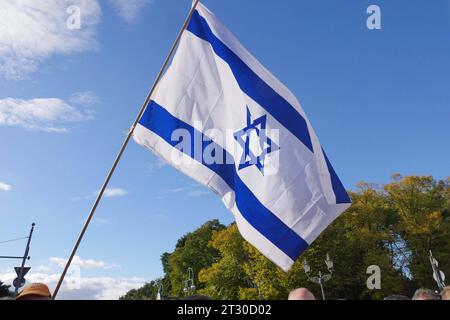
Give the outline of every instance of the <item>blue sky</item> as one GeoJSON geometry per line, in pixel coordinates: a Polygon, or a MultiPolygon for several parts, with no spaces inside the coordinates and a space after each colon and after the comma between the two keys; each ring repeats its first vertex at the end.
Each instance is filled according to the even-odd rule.
{"type": "MultiPolygon", "coordinates": [[[[0,241],[26,235],[32,222],[37,223],[31,250],[30,279],[54,282],[61,269],[61,260],[68,256],[98,190],[143,100],[189,9],[190,0],[159,0],[45,1],[27,0],[32,6],[26,10],[15,0],[5,0],[0,6],[0,69],[0,241]],[[81,30],[65,30],[66,8],[77,3],[81,8],[81,30]],[[40,17],[38,8],[48,12],[40,17]]],[[[428,175],[443,178],[449,175],[450,102],[450,1],[357,1],[333,0],[305,1],[203,0],[205,4],[219,17],[252,53],[298,97],[344,185],[350,190],[360,181],[383,183],[394,173],[428,175]],[[382,15],[382,30],[368,30],[366,8],[372,4],[380,5],[382,15]]],[[[233,219],[215,195],[160,161],[147,150],[131,142],[110,185],[109,197],[104,199],[78,253],[83,282],[80,290],[64,290],[63,297],[116,298],[124,291],[161,275],[160,254],[173,249],[178,238],[210,219],[216,218],[228,225],[233,219]]],[[[21,255],[25,242],[0,243],[0,255],[21,255]]],[[[15,261],[0,260],[0,280],[11,281],[15,261]]]]}

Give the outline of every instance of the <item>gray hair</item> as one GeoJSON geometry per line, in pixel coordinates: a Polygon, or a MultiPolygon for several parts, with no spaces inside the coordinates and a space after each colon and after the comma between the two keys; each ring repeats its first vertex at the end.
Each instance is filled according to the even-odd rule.
{"type": "Polygon", "coordinates": [[[440,298],[435,292],[429,289],[423,288],[419,288],[421,289],[417,289],[413,296],[412,300],[439,300],[440,298]]]}

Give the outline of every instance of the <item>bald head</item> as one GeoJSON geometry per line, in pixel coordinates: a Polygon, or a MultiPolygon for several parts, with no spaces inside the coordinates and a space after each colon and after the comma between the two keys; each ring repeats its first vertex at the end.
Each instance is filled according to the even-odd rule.
{"type": "Polygon", "coordinates": [[[314,296],[308,289],[304,288],[299,288],[290,292],[289,295],[288,300],[316,300],[314,296]]]}
{"type": "Polygon", "coordinates": [[[423,288],[419,288],[421,289],[416,290],[412,300],[439,300],[439,296],[433,291],[429,289],[423,288]]]}
{"type": "Polygon", "coordinates": [[[448,286],[444,288],[441,294],[442,300],[450,300],[450,286],[448,286]]]}

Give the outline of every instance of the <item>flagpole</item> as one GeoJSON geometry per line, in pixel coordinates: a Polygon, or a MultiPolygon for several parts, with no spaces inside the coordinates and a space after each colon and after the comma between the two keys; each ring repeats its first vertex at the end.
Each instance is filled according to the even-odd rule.
{"type": "Polygon", "coordinates": [[[161,79],[168,64],[179,42],[184,31],[185,31],[200,0],[194,0],[192,7],[175,41],[172,46],[170,51],[163,64],[136,118],[114,162],[98,194],[85,223],[78,238],[70,256],[66,264],[52,296],[52,300],[55,300],[63,281],[75,255],[87,229],[103,196],[105,191],[116,168],[121,159],[124,152],[133,134],[135,129],[147,106],[154,92],[157,85],[161,79]]]}

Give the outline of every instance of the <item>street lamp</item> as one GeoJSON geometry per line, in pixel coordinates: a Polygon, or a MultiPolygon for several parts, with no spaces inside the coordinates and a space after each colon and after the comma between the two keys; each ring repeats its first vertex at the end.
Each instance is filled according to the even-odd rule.
{"type": "Polygon", "coordinates": [[[325,263],[327,267],[327,269],[329,273],[327,274],[323,274],[320,270],[317,277],[315,276],[310,277],[311,269],[311,268],[305,258],[304,262],[303,267],[308,280],[312,282],[320,285],[323,300],[326,300],[324,290],[324,284],[332,278],[332,274],[334,270],[334,265],[328,254],[327,253],[325,263]]]}
{"type": "Polygon", "coordinates": [[[256,289],[258,293],[258,298],[259,300],[263,300],[262,292],[261,291],[259,286],[256,281],[254,282],[249,279],[250,278],[245,278],[245,280],[248,286],[256,289]]]}
{"type": "Polygon", "coordinates": [[[194,281],[194,273],[192,268],[190,266],[188,269],[188,278],[184,282],[185,285],[183,289],[183,292],[188,293],[195,290],[196,288],[194,281]]]}
{"type": "Polygon", "coordinates": [[[436,282],[440,292],[441,291],[445,288],[445,274],[440,270],[438,269],[439,265],[438,261],[434,258],[431,249],[430,252],[429,259],[432,267],[433,273],[433,278],[436,282]]]}
{"type": "Polygon", "coordinates": [[[163,300],[162,293],[163,295],[163,287],[162,280],[160,280],[157,282],[158,292],[157,290],[156,300],[163,300]]]}

